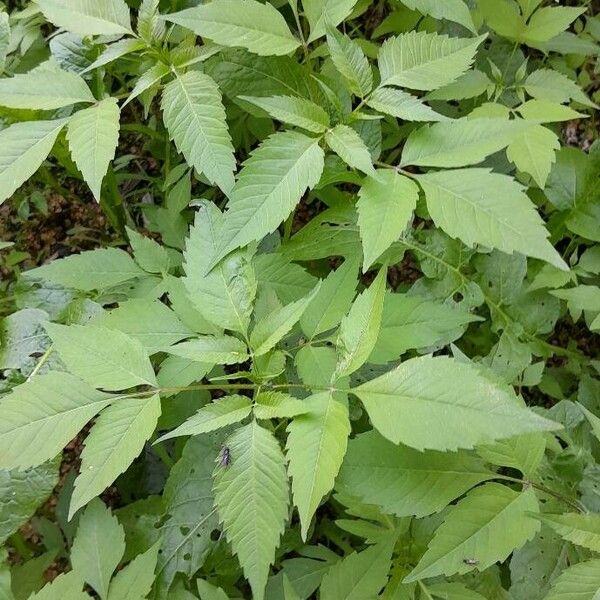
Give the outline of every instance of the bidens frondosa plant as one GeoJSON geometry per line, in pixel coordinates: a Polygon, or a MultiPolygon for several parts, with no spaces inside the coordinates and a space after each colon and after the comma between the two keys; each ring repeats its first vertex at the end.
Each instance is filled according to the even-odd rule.
{"type": "Polygon", "coordinates": [[[125,243],[74,254],[23,272],[6,290],[12,296],[2,325],[0,425],[0,534],[12,552],[0,570],[0,586],[5,598],[134,600],[308,599],[591,600],[600,596],[600,390],[597,333],[600,327],[600,148],[562,147],[563,124],[595,115],[594,92],[600,23],[591,2],[556,3],[539,0],[284,0],[215,0],[206,3],[108,0],[41,0],[0,15],[0,200],[18,201],[31,190],[83,179],[125,243]],[[62,480],[54,520],[37,517],[30,522],[40,541],[33,547],[17,532],[57,484],[60,452],[78,433],[84,441],[80,467],[62,480]],[[57,558],[64,572],[44,586],[43,572],[57,558]],[[109,506],[98,498],[111,485],[121,499],[109,506]],[[154,166],[147,172],[135,153],[152,158],[154,166]]]}

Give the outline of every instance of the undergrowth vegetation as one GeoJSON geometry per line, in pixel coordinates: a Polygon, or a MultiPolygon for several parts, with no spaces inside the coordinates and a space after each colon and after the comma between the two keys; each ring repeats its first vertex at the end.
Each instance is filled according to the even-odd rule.
{"type": "Polygon", "coordinates": [[[0,11],[0,250],[0,543],[0,597],[4,600],[222,600],[231,599],[320,600],[594,600],[600,595],[600,145],[596,139],[600,22],[592,3],[533,0],[169,0],[39,0],[0,11]],[[43,219],[54,211],[64,230],[59,245],[43,219]]]}

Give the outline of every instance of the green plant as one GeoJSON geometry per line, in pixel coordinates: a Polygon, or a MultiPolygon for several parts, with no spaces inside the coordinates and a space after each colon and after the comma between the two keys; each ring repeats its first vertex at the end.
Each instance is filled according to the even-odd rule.
{"type": "Polygon", "coordinates": [[[600,592],[600,518],[598,511],[600,412],[596,333],[600,328],[600,145],[583,150],[560,146],[561,122],[592,116],[597,106],[583,89],[592,90],[600,22],[587,1],[568,7],[536,0],[427,1],[311,0],[261,3],[256,0],[219,0],[187,8],[180,2],[142,1],[134,17],[124,0],[39,0],[20,11],[0,13],[0,118],[0,199],[22,204],[34,187],[71,195],[86,192],[72,180],[84,180],[124,242],[47,262],[16,277],[3,302],[0,420],[0,533],[24,563],[0,568],[0,587],[10,599],[88,598],[91,590],[104,600],[237,597],[340,600],[351,598],[542,599],[595,598],[600,592]],[[16,532],[57,484],[57,455],[85,428],[80,470],[62,483],[54,518],[33,520],[45,553],[16,532]],[[56,558],[71,567],[44,588],[42,574],[56,558]],[[115,483],[122,502],[113,514],[97,497],[115,483]]]}

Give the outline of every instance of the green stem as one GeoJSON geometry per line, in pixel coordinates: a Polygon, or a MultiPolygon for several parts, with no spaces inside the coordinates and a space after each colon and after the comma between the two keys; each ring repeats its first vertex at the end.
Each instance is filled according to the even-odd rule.
{"type": "Polygon", "coordinates": [[[38,362],[35,366],[30,375],[28,376],[27,381],[29,381],[38,373],[41,368],[47,361],[49,357],[53,350],[53,344],[50,345],[43,354],[38,362]]]}
{"type": "Polygon", "coordinates": [[[577,502],[565,496],[559,492],[557,492],[541,484],[529,480],[498,474],[493,478],[521,484],[526,486],[528,485],[545,493],[552,496],[557,499],[560,500],[578,512],[587,513],[587,510],[577,502]]]}

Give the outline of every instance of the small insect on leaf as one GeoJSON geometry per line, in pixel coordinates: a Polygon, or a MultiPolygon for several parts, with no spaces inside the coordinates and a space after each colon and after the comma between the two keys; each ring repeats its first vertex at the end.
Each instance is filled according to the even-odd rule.
{"type": "Polygon", "coordinates": [[[475,566],[479,564],[479,560],[472,558],[467,558],[463,559],[463,561],[466,565],[475,566]]]}
{"type": "Polygon", "coordinates": [[[221,466],[225,467],[226,468],[230,466],[231,462],[231,457],[230,450],[228,447],[224,447],[221,454],[220,461],[221,466]]]}

